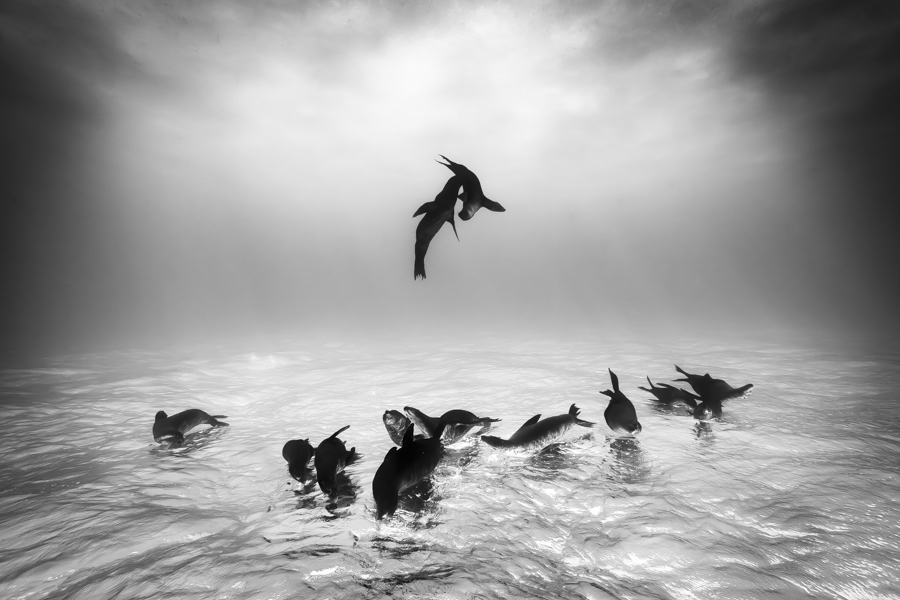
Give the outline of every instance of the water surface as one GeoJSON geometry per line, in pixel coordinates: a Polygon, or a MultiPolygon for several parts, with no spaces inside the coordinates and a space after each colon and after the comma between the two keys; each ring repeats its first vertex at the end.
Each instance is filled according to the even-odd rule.
{"type": "Polygon", "coordinates": [[[845,351],[792,343],[683,340],[673,344],[485,338],[476,342],[288,342],[266,348],[230,347],[75,356],[46,361],[43,367],[1,371],[0,596],[7,598],[512,598],[897,598],[900,591],[900,418],[897,411],[900,355],[890,352],[845,351]],[[371,480],[391,442],[381,423],[383,410],[411,405],[436,416],[454,407],[501,419],[491,433],[505,438],[531,416],[564,414],[574,402],[597,427],[571,429],[560,444],[522,455],[490,448],[473,437],[452,445],[429,484],[416,487],[393,519],[375,522],[371,480]],[[755,383],[751,396],[727,402],[722,421],[699,424],[682,408],[660,409],[636,386],[673,380],[675,363],[693,372],[709,372],[734,384],[755,383]],[[346,424],[342,438],[361,453],[334,500],[289,478],[280,448],[288,438],[309,438],[314,445],[346,424]],[[228,416],[229,428],[195,430],[182,448],[154,443],[150,430],[156,410],[172,413],[195,407],[228,416]],[[602,420],[610,366],[635,404],[644,430],[636,439],[615,439],[602,420]]]}

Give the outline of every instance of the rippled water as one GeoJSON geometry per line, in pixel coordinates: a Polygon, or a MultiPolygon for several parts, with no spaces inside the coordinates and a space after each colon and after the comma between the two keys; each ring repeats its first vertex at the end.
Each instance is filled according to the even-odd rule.
{"type": "Polygon", "coordinates": [[[594,341],[517,341],[493,338],[470,343],[286,343],[269,350],[206,348],[187,353],[163,352],[78,356],[48,362],[44,367],[0,373],[2,488],[0,492],[0,598],[332,598],[336,597],[755,598],[897,598],[900,575],[900,354],[826,350],[783,343],[718,344],[703,340],[664,345],[594,341]],[[491,432],[505,438],[534,413],[561,414],[574,402],[597,428],[572,428],[562,443],[539,453],[511,454],[469,438],[449,448],[430,485],[420,486],[393,519],[375,522],[372,478],[391,442],[380,421],[383,410],[411,405],[435,416],[453,407],[503,419],[491,432]],[[680,409],[659,410],[637,386],[675,378],[674,362],[694,372],[710,372],[736,385],[754,382],[753,395],[726,403],[723,420],[701,425],[680,409]],[[336,502],[290,479],[280,451],[285,440],[307,436],[314,445],[347,423],[342,438],[362,453],[336,502]],[[228,416],[229,428],[197,430],[180,449],[154,443],[150,430],[156,410],[175,412],[193,407],[228,416]],[[617,372],[623,390],[635,403],[644,432],[635,440],[614,440],[603,421],[608,366],[617,372]]]}

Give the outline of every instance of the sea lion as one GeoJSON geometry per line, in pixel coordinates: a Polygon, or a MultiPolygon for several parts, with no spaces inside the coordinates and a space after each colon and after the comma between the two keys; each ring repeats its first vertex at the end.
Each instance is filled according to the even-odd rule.
{"type": "Polygon", "coordinates": [[[720,403],[725,400],[739,397],[744,395],[753,388],[753,384],[747,384],[736,389],[723,380],[711,377],[708,373],[701,375],[687,373],[676,364],[675,369],[686,377],[675,380],[688,382],[703,401],[711,401],[720,403]]]}
{"type": "Polygon", "coordinates": [[[443,450],[441,439],[444,429],[448,422],[442,418],[431,438],[415,439],[415,425],[411,423],[406,430],[400,448],[392,447],[386,454],[373,479],[373,493],[376,504],[376,518],[380,520],[385,516],[392,516],[396,510],[399,503],[399,493],[429,476],[434,471],[442,456],[443,450]]]}
{"type": "Polygon", "coordinates": [[[662,403],[669,404],[676,402],[682,402],[692,408],[696,407],[699,397],[682,389],[664,383],[656,385],[653,384],[649,377],[647,377],[650,388],[638,386],[638,389],[649,392],[654,395],[657,400],[662,403]]]}
{"type": "Polygon", "coordinates": [[[424,260],[429,244],[446,221],[450,223],[458,240],[458,234],[455,227],[454,210],[458,192],[462,182],[462,178],[455,174],[446,183],[442,191],[437,194],[434,201],[425,203],[414,213],[413,218],[424,213],[425,215],[419,223],[416,229],[415,258],[414,265],[414,279],[426,279],[424,260]]]}
{"type": "Polygon", "coordinates": [[[505,440],[498,437],[485,435],[480,438],[491,447],[500,448],[527,450],[544,447],[560,437],[575,424],[586,427],[592,427],[594,423],[585,421],[578,418],[580,411],[573,403],[568,413],[547,418],[541,421],[539,413],[526,421],[510,438],[505,440]]]}
{"type": "Polygon", "coordinates": [[[284,444],[282,454],[288,465],[289,472],[293,478],[302,483],[304,483],[311,479],[312,474],[309,468],[309,462],[313,458],[315,451],[307,439],[290,440],[284,444]]]}
{"type": "Polygon", "coordinates": [[[432,437],[441,419],[445,420],[447,424],[442,435],[442,444],[447,445],[454,443],[463,437],[477,425],[487,425],[501,420],[495,418],[479,417],[468,411],[460,409],[456,409],[445,412],[440,418],[430,417],[415,408],[407,406],[404,410],[409,418],[419,429],[423,431],[426,437],[432,437]]]}
{"type": "Polygon", "coordinates": [[[478,177],[464,165],[456,163],[444,156],[440,155],[447,163],[437,162],[447,167],[456,175],[460,176],[462,180],[463,192],[459,197],[463,202],[463,207],[458,216],[465,221],[471,219],[478,210],[482,207],[495,212],[505,212],[505,208],[498,203],[487,198],[484,194],[478,177]]]}
{"type": "Polygon", "coordinates": [[[395,445],[399,446],[402,445],[404,435],[411,422],[404,414],[396,410],[386,410],[383,415],[383,422],[388,433],[395,445]]]}
{"type": "Polygon", "coordinates": [[[199,409],[189,409],[168,417],[164,411],[157,412],[152,430],[155,441],[158,442],[168,439],[177,443],[183,443],[185,433],[202,424],[208,424],[213,427],[226,426],[230,424],[216,420],[228,418],[224,415],[211,415],[199,409]]]}
{"type": "Polygon", "coordinates": [[[693,417],[701,421],[707,421],[714,418],[718,419],[722,417],[723,408],[721,400],[710,399],[703,401],[696,406],[693,411],[693,417]]]}
{"type": "Polygon", "coordinates": [[[599,392],[610,397],[610,401],[604,413],[605,420],[610,428],[615,432],[625,432],[631,434],[638,434],[643,430],[637,419],[636,412],[633,404],[620,390],[617,376],[609,369],[610,376],[613,387],[613,391],[607,390],[599,392]]]}
{"type": "Polygon", "coordinates": [[[317,481],[322,492],[329,496],[336,496],[335,480],[338,474],[343,471],[345,467],[356,459],[357,455],[354,447],[348,451],[344,442],[337,437],[340,433],[349,428],[349,425],[343,427],[321,442],[315,451],[314,462],[316,470],[317,481]]]}

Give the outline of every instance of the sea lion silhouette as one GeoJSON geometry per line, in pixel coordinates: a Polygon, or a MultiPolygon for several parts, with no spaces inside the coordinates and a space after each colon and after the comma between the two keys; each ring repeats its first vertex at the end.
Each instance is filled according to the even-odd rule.
{"type": "Polygon", "coordinates": [[[540,420],[540,413],[529,419],[508,439],[485,435],[481,437],[482,441],[493,447],[500,448],[511,448],[528,450],[538,448],[542,448],[560,437],[574,425],[578,425],[586,427],[592,427],[594,423],[582,420],[578,416],[580,412],[576,405],[572,403],[568,413],[540,420]]]}
{"type": "Polygon", "coordinates": [[[228,417],[224,415],[211,415],[199,409],[188,409],[170,417],[163,411],[157,411],[152,431],[155,441],[159,442],[169,438],[177,443],[183,443],[185,433],[202,424],[208,424],[214,427],[226,426],[230,424],[216,420],[228,417]]]}
{"type": "Polygon", "coordinates": [[[613,387],[613,391],[607,390],[599,392],[610,397],[610,401],[604,413],[605,419],[610,429],[616,432],[625,432],[631,434],[636,434],[641,432],[642,428],[637,418],[634,406],[630,400],[619,390],[619,382],[617,376],[609,369],[610,376],[613,387]]]}

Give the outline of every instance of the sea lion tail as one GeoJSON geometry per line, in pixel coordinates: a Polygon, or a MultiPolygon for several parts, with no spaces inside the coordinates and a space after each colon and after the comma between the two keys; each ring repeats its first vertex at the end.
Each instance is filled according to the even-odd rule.
{"type": "Polygon", "coordinates": [[[424,264],[424,254],[420,256],[417,252],[415,257],[414,266],[414,280],[420,279],[420,277],[424,280],[426,276],[424,264]]]}
{"type": "Polygon", "coordinates": [[[214,427],[225,426],[230,426],[227,422],[216,420],[219,419],[229,418],[225,415],[212,415],[209,424],[214,427]]]}
{"type": "Polygon", "coordinates": [[[575,423],[582,426],[587,427],[593,427],[594,423],[583,420],[578,418],[580,411],[575,404],[572,404],[569,410],[569,414],[575,416],[575,423]]]}
{"type": "Polygon", "coordinates": [[[677,365],[675,365],[675,367],[676,371],[686,376],[688,375],[684,370],[677,365]]]}

